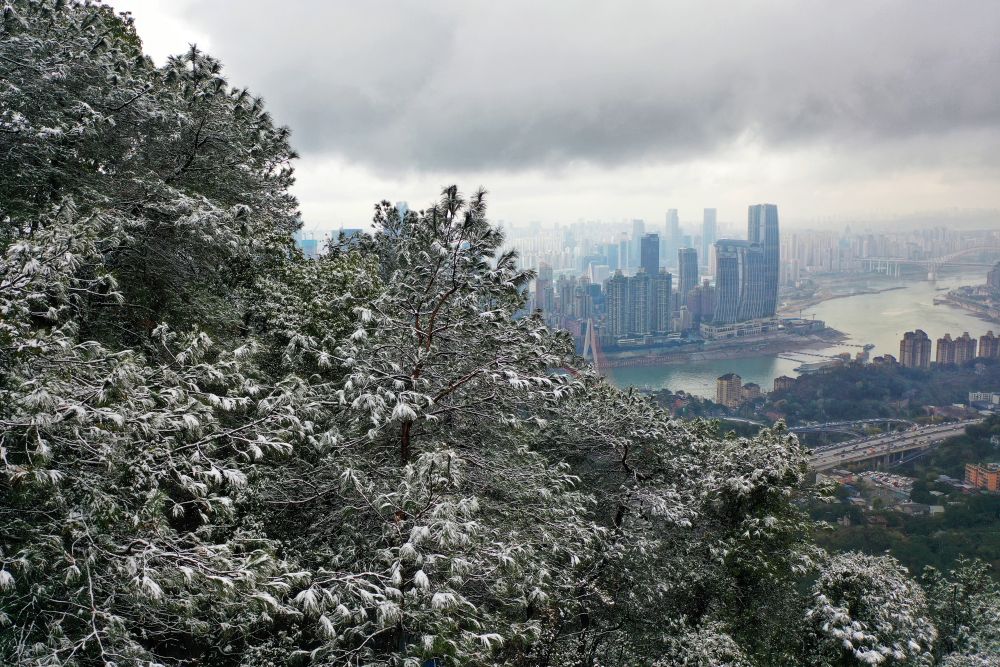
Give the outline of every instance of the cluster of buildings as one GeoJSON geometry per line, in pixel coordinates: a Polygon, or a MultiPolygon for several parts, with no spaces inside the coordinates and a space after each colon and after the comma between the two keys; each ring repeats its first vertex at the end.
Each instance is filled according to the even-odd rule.
{"type": "MultiPolygon", "coordinates": [[[[945,509],[943,505],[918,503],[911,500],[915,479],[897,474],[880,471],[851,472],[844,470],[834,470],[829,472],[817,474],[817,482],[829,482],[841,485],[848,491],[847,503],[863,510],[871,510],[879,507],[888,508],[910,515],[935,515],[943,513],[945,509]]],[[[870,517],[867,522],[875,524],[886,525],[883,517],[870,517]]],[[[945,495],[941,492],[931,490],[931,494],[939,498],[945,495]]],[[[842,520],[841,525],[850,525],[850,521],[842,520]]]]}
{"type": "MultiPolygon", "coordinates": [[[[938,364],[962,364],[977,358],[1000,358],[1000,339],[991,329],[977,340],[965,332],[960,336],[953,338],[949,332],[937,340],[934,361],[938,364]]],[[[885,356],[886,361],[898,361],[903,367],[929,369],[931,361],[931,340],[924,330],[906,332],[900,342],[900,351],[898,360],[892,359],[890,354],[885,356]]]]}
{"type": "Polygon", "coordinates": [[[986,284],[977,286],[963,286],[950,291],[944,298],[936,299],[936,302],[943,301],[970,311],[990,319],[1000,321],[1000,261],[988,272],[986,284]]]}
{"type": "Polygon", "coordinates": [[[780,273],[780,243],[777,207],[772,204],[759,204],[748,208],[747,239],[716,239],[716,209],[705,209],[701,235],[695,248],[691,238],[681,233],[676,209],[667,212],[665,233],[647,232],[643,220],[633,220],[632,235],[613,243],[597,244],[592,255],[584,256],[580,272],[558,271],[549,261],[539,261],[532,307],[542,312],[550,323],[582,337],[591,325],[605,347],[663,344],[686,333],[708,339],[744,336],[777,329],[778,286],[780,273]],[[708,271],[714,275],[714,282],[701,274],[708,271]]]}
{"type": "MultiPolygon", "coordinates": [[[[728,373],[716,379],[716,397],[715,402],[731,409],[735,409],[746,403],[752,402],[764,396],[762,389],[757,383],[751,382],[744,384],[740,375],[734,373],[728,373]]],[[[790,388],[797,382],[795,378],[783,375],[775,378],[773,382],[773,392],[781,392],[790,388]]]]}
{"type": "Polygon", "coordinates": [[[734,373],[727,373],[716,380],[716,403],[735,409],[744,403],[751,402],[763,396],[760,385],[750,382],[743,385],[741,376],[734,373]]]}

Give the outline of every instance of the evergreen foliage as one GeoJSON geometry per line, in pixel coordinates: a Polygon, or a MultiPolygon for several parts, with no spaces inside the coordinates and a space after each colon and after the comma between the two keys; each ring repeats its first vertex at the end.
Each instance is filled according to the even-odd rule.
{"type": "Polygon", "coordinates": [[[996,646],[997,597],[979,565],[926,579],[927,593],[892,558],[826,554],[816,546],[800,502],[813,493],[805,481],[805,450],[781,425],[750,438],[717,437],[713,423],[675,420],[644,397],[610,387],[575,357],[571,340],[524,311],[530,279],[487,218],[485,192],[466,197],[451,186],[426,210],[401,215],[385,201],[376,207],[373,233],[308,261],[290,243],[297,224],[287,131],[274,126],[258,99],[225,83],[218,63],[195,49],[158,69],[144,56],[130,21],[97,4],[51,0],[7,0],[0,25],[0,213],[4,246],[0,277],[0,663],[15,665],[331,665],[434,666],[885,664],[983,664],[996,646]]]}

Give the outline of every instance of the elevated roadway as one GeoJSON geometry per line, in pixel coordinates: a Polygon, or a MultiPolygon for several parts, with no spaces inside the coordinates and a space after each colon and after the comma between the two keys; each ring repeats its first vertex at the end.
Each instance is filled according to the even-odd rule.
{"type": "Polygon", "coordinates": [[[827,470],[839,466],[867,461],[890,461],[903,456],[907,453],[932,447],[946,439],[963,433],[967,426],[982,422],[982,418],[920,427],[863,438],[818,448],[813,451],[810,458],[810,468],[817,471],[827,470]]]}

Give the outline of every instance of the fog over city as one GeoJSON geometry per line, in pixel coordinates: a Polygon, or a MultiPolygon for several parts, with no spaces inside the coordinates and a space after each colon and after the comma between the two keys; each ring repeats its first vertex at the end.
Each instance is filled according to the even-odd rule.
{"type": "Polygon", "coordinates": [[[482,184],[491,191],[491,217],[519,223],[638,218],[661,221],[667,207],[679,209],[682,221],[698,221],[702,207],[717,206],[721,221],[742,224],[748,202],[777,201],[786,226],[819,226],[827,223],[948,219],[982,224],[1000,207],[1000,79],[995,75],[1000,61],[1000,5],[992,2],[755,3],[591,3],[551,2],[325,3],[215,2],[122,1],[116,8],[133,12],[146,49],[160,61],[196,42],[224,61],[226,74],[264,97],[277,122],[293,127],[293,145],[301,154],[296,187],[308,228],[365,225],[374,202],[388,197],[422,207],[429,194],[454,181],[469,191],[482,184]]]}

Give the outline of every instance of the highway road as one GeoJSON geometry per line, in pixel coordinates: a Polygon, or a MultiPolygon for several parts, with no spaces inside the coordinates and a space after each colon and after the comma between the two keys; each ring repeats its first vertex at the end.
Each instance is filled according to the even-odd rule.
{"type": "Polygon", "coordinates": [[[843,465],[907,451],[928,448],[948,438],[961,434],[967,425],[983,422],[982,417],[970,420],[920,427],[858,439],[814,449],[810,457],[810,468],[820,471],[843,465]]]}

